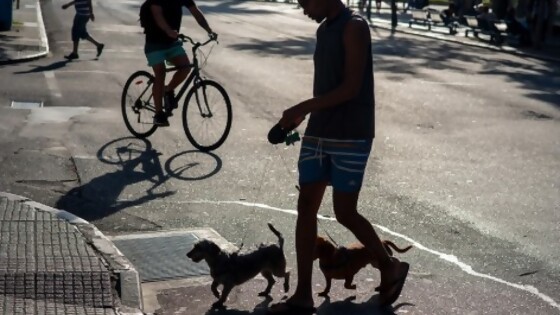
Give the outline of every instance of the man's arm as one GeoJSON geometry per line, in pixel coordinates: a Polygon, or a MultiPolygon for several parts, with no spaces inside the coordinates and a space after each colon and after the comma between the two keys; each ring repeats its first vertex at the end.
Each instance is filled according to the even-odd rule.
{"type": "Polygon", "coordinates": [[[63,5],[62,4],[62,9],[66,9],[75,3],[75,1],[72,1],[67,3],[63,5]]]}
{"type": "Polygon", "coordinates": [[[199,25],[210,34],[214,33],[213,32],[203,14],[196,5],[192,5],[188,7],[188,8],[191,13],[199,25]]]}
{"type": "Polygon", "coordinates": [[[168,36],[175,39],[178,37],[178,30],[172,30],[171,28],[165,19],[163,14],[163,10],[161,6],[153,4],[150,7],[152,13],[155,21],[158,27],[164,31],[167,35],[168,36]]]}
{"type": "Polygon", "coordinates": [[[356,97],[359,93],[363,83],[363,79],[367,62],[367,58],[371,58],[368,54],[368,47],[371,41],[369,33],[369,27],[366,22],[360,19],[351,19],[345,27],[343,39],[345,52],[344,71],[344,75],[342,83],[336,88],[327,94],[307,100],[285,111],[279,124],[284,128],[289,128],[302,122],[304,116],[311,112],[339,105],[356,97]]]}
{"type": "Polygon", "coordinates": [[[90,18],[92,22],[95,20],[95,15],[94,17],[93,9],[92,0],[88,0],[88,4],[90,11],[90,18]]]}

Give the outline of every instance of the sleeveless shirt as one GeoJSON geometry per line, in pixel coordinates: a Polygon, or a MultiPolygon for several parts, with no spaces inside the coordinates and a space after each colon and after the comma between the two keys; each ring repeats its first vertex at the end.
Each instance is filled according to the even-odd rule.
{"type": "MultiPolygon", "coordinates": [[[[361,140],[374,138],[374,86],[372,53],[370,40],[367,47],[367,60],[364,71],[362,85],[357,96],[350,100],[338,105],[311,113],[305,133],[306,136],[338,140],[361,140]]],[[[344,78],[344,72],[345,54],[343,37],[345,27],[348,21],[354,17],[363,18],[346,8],[334,20],[322,22],[317,31],[317,39],[314,57],[314,80],[313,91],[314,97],[322,96],[340,86],[344,78]]],[[[370,38],[368,27],[368,38],[370,38]]]]}

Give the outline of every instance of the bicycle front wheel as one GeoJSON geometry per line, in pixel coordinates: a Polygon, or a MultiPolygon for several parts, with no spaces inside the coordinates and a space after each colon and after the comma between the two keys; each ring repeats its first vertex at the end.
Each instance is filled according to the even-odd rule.
{"type": "Polygon", "coordinates": [[[231,103],[226,91],[221,85],[216,82],[209,80],[202,80],[191,88],[185,100],[182,117],[184,129],[187,137],[194,147],[205,152],[217,149],[224,143],[230,131],[232,120],[232,112],[231,103]]]}
{"type": "Polygon", "coordinates": [[[153,103],[152,90],[153,75],[145,71],[137,71],[130,76],[124,86],[121,101],[122,113],[125,124],[128,130],[135,136],[139,138],[145,138],[154,133],[157,128],[153,123],[153,117],[155,112],[155,108],[153,103]]]}

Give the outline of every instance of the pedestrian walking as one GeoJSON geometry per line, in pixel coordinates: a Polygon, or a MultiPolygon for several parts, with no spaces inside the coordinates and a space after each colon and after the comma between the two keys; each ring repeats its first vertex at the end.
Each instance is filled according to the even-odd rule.
{"type": "Polygon", "coordinates": [[[363,245],[378,259],[381,278],[379,302],[384,306],[393,304],[399,297],[409,270],[409,264],[389,256],[371,223],[357,211],[358,198],[374,137],[374,85],[372,51],[370,28],[366,20],[346,7],[341,0],[298,0],[305,14],[320,24],[316,34],[317,38],[314,56],[314,74],[313,97],[284,111],[279,123],[284,130],[295,129],[309,113],[309,121],[303,137],[298,165],[300,190],[297,207],[298,214],[296,226],[297,288],[292,296],[285,301],[271,306],[268,314],[290,314],[311,313],[315,310],[312,289],[313,256],[317,234],[317,214],[327,186],[332,186],[333,206],[337,221],[350,230],[363,245]]]}
{"type": "Polygon", "coordinates": [[[69,60],[78,59],[79,57],[78,51],[79,41],[84,39],[87,40],[95,45],[97,49],[97,58],[101,55],[105,45],[97,41],[88,34],[86,26],[91,18],[91,22],[95,21],[92,4],[92,0],[77,0],[64,4],[62,7],[64,10],[73,5],[74,5],[76,12],[74,19],[71,33],[73,44],[73,51],[64,57],[69,60]]]}

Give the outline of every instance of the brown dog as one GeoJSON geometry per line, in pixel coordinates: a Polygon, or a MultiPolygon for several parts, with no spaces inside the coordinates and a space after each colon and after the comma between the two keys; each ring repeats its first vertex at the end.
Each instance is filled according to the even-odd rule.
{"type": "Polygon", "coordinates": [[[245,253],[228,253],[222,250],[214,243],[208,240],[203,240],[197,243],[192,250],[187,253],[187,257],[197,263],[203,260],[208,264],[213,281],[211,285],[211,290],[218,300],[212,307],[222,307],[232,289],[237,285],[239,285],[251,279],[260,273],[267,281],[267,288],[258,296],[268,296],[274,283],[276,282],[273,276],[284,278],[284,290],[286,293],[289,289],[289,277],[290,273],[286,271],[286,259],[283,250],[284,240],[281,233],[278,231],[269,223],[268,225],[270,229],[278,238],[278,244],[273,244],[267,245],[261,244],[258,248],[251,252],[245,253]],[[221,294],[217,289],[219,285],[224,285],[221,294]]]}
{"type": "MultiPolygon", "coordinates": [[[[360,243],[354,243],[346,247],[337,247],[322,236],[317,236],[314,259],[319,259],[319,266],[326,279],[326,289],[318,295],[327,297],[330,291],[332,279],[345,279],[344,287],[347,289],[355,290],[357,285],[353,284],[354,275],[366,265],[370,264],[375,268],[379,269],[379,264],[377,259],[360,243]]],[[[386,240],[382,242],[391,257],[393,254],[392,249],[400,253],[406,252],[412,248],[412,245],[402,249],[398,247],[391,241],[386,240]]]]}

